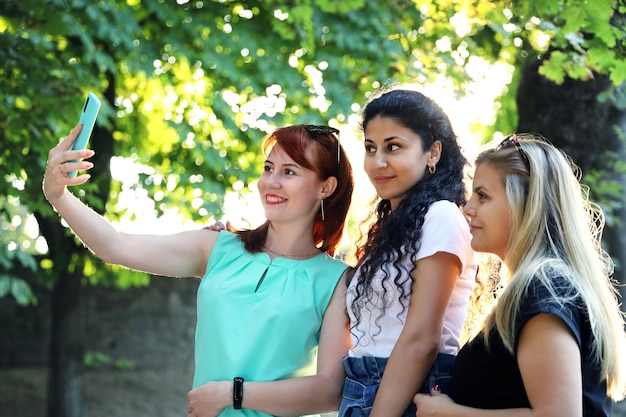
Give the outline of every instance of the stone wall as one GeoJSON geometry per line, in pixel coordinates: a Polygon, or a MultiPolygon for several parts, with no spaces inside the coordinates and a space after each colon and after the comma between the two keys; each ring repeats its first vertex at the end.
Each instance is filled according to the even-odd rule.
{"type": "MultiPolygon", "coordinates": [[[[141,368],[153,368],[161,366],[169,360],[192,370],[195,320],[196,292],[199,281],[191,278],[179,279],[153,277],[149,286],[124,290],[99,286],[95,287],[89,286],[83,287],[82,301],[86,351],[98,352],[113,360],[127,360],[141,368]]],[[[11,297],[0,298],[0,367],[42,366],[47,364],[50,332],[50,290],[41,285],[32,284],[38,300],[37,305],[21,307],[11,297]]]]}

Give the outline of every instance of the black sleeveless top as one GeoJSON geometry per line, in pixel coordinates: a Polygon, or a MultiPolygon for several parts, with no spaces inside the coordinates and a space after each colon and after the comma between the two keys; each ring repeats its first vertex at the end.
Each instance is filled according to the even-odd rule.
{"type": "MultiPolygon", "coordinates": [[[[453,388],[452,397],[457,403],[471,407],[486,409],[531,408],[529,403],[515,356],[507,351],[496,329],[490,332],[488,352],[483,340],[483,334],[478,335],[461,349],[456,359],[453,374],[453,388]]],[[[561,307],[545,287],[536,279],[523,298],[515,333],[516,345],[523,327],[531,318],[540,313],[552,314],[563,320],[577,340],[582,360],[582,368],[583,417],[607,417],[611,415],[612,402],[606,395],[606,380],[600,375],[599,364],[591,360],[591,351],[594,341],[585,305],[579,297],[561,307]]],[[[574,289],[562,277],[555,277],[557,293],[567,294],[574,289]]]]}

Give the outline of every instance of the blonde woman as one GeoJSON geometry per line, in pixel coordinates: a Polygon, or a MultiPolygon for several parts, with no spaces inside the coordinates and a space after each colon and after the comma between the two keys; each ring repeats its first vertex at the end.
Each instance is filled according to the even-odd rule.
{"type": "Polygon", "coordinates": [[[492,253],[502,260],[508,271],[501,294],[477,335],[461,349],[453,370],[453,389],[451,397],[437,392],[416,395],[417,417],[433,416],[480,417],[535,416],[573,417],[611,416],[611,400],[622,400],[625,391],[624,348],[624,321],[611,280],[612,263],[599,246],[603,222],[602,213],[591,205],[577,178],[577,169],[563,153],[540,137],[529,135],[510,135],[496,148],[478,155],[473,183],[473,195],[464,210],[470,219],[473,248],[478,251],[492,253]]]}

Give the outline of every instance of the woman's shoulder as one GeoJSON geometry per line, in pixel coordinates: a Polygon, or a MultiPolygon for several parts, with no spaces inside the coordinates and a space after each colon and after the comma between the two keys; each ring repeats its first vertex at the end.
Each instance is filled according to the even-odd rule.
{"type": "Polygon", "coordinates": [[[226,230],[223,230],[215,233],[217,233],[216,241],[215,245],[228,245],[237,244],[242,245],[242,241],[238,238],[237,234],[226,230]]]}
{"type": "Polygon", "coordinates": [[[424,228],[435,228],[444,234],[446,230],[452,234],[461,234],[469,236],[469,227],[467,219],[463,213],[461,208],[451,201],[445,200],[440,200],[431,204],[425,217],[424,228]]]}
{"type": "Polygon", "coordinates": [[[565,322],[576,337],[579,343],[582,327],[588,318],[586,305],[572,281],[562,274],[553,271],[547,273],[536,275],[531,279],[521,299],[519,309],[520,313],[518,326],[518,330],[531,318],[540,313],[550,314],[560,318],[565,322]]]}
{"type": "Polygon", "coordinates": [[[467,220],[461,208],[453,202],[446,200],[439,200],[432,203],[429,207],[425,217],[425,222],[431,221],[432,222],[450,222],[454,225],[467,225],[467,220]]]}
{"type": "Polygon", "coordinates": [[[343,260],[331,256],[326,253],[322,253],[306,260],[290,260],[291,267],[309,270],[315,270],[323,273],[327,272],[331,275],[341,274],[349,267],[343,260]]]}
{"type": "Polygon", "coordinates": [[[564,274],[549,268],[535,274],[529,281],[526,290],[526,297],[540,302],[551,302],[551,300],[558,301],[564,299],[572,300],[578,298],[578,293],[577,289],[571,280],[564,274]]]}
{"type": "Polygon", "coordinates": [[[430,205],[427,213],[431,215],[442,215],[459,216],[464,217],[462,210],[459,206],[452,202],[448,200],[439,200],[434,202],[430,205]]]}
{"type": "Polygon", "coordinates": [[[323,253],[308,260],[300,266],[303,269],[308,271],[307,273],[316,275],[317,279],[327,279],[332,282],[336,282],[345,272],[350,266],[341,259],[336,257],[331,256],[326,253],[323,253]]]}
{"type": "Polygon", "coordinates": [[[245,251],[243,243],[237,234],[229,231],[224,230],[217,232],[212,232],[217,234],[213,241],[212,253],[220,253],[220,256],[224,256],[229,254],[233,255],[240,252],[245,251]]]}

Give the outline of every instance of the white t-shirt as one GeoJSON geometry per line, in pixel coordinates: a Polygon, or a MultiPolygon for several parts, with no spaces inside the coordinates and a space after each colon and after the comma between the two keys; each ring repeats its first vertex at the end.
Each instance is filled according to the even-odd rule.
{"type": "MultiPolygon", "coordinates": [[[[472,249],[468,223],[458,206],[448,201],[437,201],[430,206],[424,221],[420,248],[417,253],[417,260],[433,255],[438,252],[445,252],[457,256],[462,265],[462,271],[456,282],[444,319],[442,336],[439,348],[440,353],[456,355],[460,349],[459,340],[466,314],[470,296],[475,280],[478,265],[476,255],[472,249]]],[[[355,297],[356,285],[360,272],[360,268],[356,273],[348,288],[347,303],[351,324],[352,342],[353,346],[349,352],[349,356],[358,357],[366,356],[389,357],[406,321],[408,309],[408,298],[405,302],[406,308],[399,301],[400,293],[393,279],[384,282],[386,293],[383,289],[383,272],[378,270],[372,282],[374,290],[373,298],[360,311],[361,315],[358,327],[352,328],[356,323],[356,318],[350,307],[355,297]],[[381,299],[384,295],[388,306],[381,317],[381,299]]],[[[413,267],[410,258],[410,252],[403,250],[402,269],[401,276],[405,294],[410,294],[412,284],[409,274],[413,267]]],[[[387,264],[381,268],[392,274],[397,274],[396,269],[387,264]]]]}

